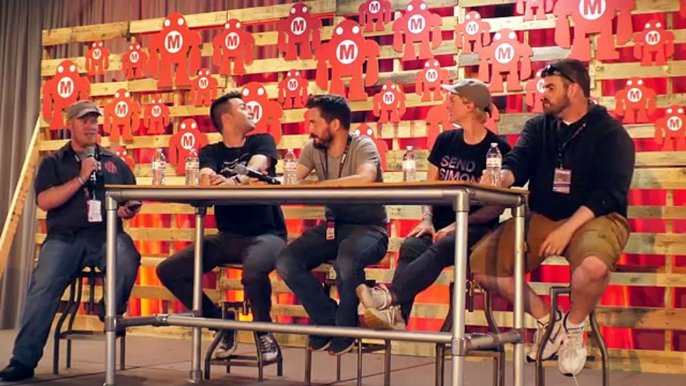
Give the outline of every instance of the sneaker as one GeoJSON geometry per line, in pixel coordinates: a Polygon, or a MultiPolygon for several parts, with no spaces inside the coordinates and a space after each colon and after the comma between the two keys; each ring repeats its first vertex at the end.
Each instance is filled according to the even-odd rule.
{"type": "Polygon", "coordinates": [[[10,360],[10,362],[8,366],[0,372],[0,381],[11,382],[16,382],[28,379],[33,378],[34,374],[34,369],[26,366],[14,360],[10,360]]]}
{"type": "MultiPolygon", "coordinates": [[[[562,331],[562,321],[563,319],[561,310],[557,310],[553,321],[555,324],[548,341],[544,348],[542,360],[544,361],[549,359],[557,353],[564,339],[564,334],[562,331]]],[[[538,350],[542,340],[548,327],[549,323],[542,323],[537,320],[537,330],[534,334],[534,343],[527,355],[527,362],[535,362],[537,357],[538,350]]]]}
{"type": "Polygon", "coordinates": [[[332,339],[331,344],[329,348],[329,355],[341,355],[346,353],[352,350],[355,345],[355,340],[351,338],[343,337],[336,337],[332,339]]]}
{"type": "Polygon", "coordinates": [[[308,349],[311,351],[324,351],[328,349],[332,341],[332,337],[314,336],[310,336],[308,342],[308,349]]]}
{"type": "Polygon", "coordinates": [[[558,354],[558,366],[561,373],[566,376],[576,376],[584,368],[587,357],[587,350],[584,342],[584,338],[583,334],[584,328],[567,329],[566,324],[565,325],[564,334],[564,340],[558,354]]]}
{"type": "Polygon", "coordinates": [[[402,330],[406,329],[406,321],[405,321],[399,305],[383,309],[367,308],[364,314],[365,321],[369,328],[380,330],[402,330]]]}
{"type": "Polygon", "coordinates": [[[374,309],[381,310],[390,307],[392,303],[392,297],[390,291],[382,283],[373,287],[370,287],[365,284],[361,284],[356,289],[356,293],[361,303],[368,309],[374,309]]]}
{"type": "Polygon", "coordinates": [[[276,340],[272,333],[268,333],[258,335],[261,358],[263,362],[272,362],[279,358],[280,353],[280,349],[276,340]]]}
{"type": "Polygon", "coordinates": [[[221,334],[221,340],[218,346],[214,352],[214,357],[221,360],[226,359],[233,355],[237,348],[236,330],[220,330],[215,333],[215,338],[217,334],[221,334]]]}

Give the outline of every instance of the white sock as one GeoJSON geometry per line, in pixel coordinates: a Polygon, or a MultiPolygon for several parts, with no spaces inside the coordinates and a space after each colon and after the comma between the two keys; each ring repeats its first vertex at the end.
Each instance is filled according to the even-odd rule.
{"type": "Polygon", "coordinates": [[[577,324],[571,323],[568,318],[565,318],[565,328],[570,332],[577,333],[581,333],[583,332],[585,328],[586,323],[585,319],[582,323],[577,324]]]}

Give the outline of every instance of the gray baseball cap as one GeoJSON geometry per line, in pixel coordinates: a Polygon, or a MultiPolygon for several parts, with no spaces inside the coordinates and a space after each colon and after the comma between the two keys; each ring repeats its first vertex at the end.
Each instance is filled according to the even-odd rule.
{"type": "Polygon", "coordinates": [[[99,115],[99,117],[103,115],[100,109],[97,104],[92,101],[88,100],[80,100],[70,105],[67,111],[67,120],[75,118],[80,118],[88,114],[94,113],[99,115]]]}
{"type": "Polygon", "coordinates": [[[464,79],[451,85],[441,85],[441,87],[451,93],[454,93],[459,95],[474,103],[476,107],[478,107],[485,111],[490,111],[490,107],[492,103],[491,93],[487,85],[477,79],[470,78],[468,79],[464,79]]]}

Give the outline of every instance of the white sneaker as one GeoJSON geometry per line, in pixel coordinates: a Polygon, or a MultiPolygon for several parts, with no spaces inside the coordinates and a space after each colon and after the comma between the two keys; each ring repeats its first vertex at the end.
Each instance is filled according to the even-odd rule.
{"type": "Polygon", "coordinates": [[[280,352],[278,344],[274,336],[270,333],[258,335],[260,348],[261,352],[262,362],[272,362],[278,359],[280,352]]]}
{"type": "MultiPolygon", "coordinates": [[[[562,330],[563,320],[564,319],[561,311],[557,310],[554,314],[553,320],[554,326],[548,341],[545,346],[542,357],[544,361],[549,359],[557,353],[563,341],[565,335],[562,330]]],[[[544,323],[537,321],[537,330],[534,334],[534,343],[527,354],[527,361],[532,362],[536,361],[538,350],[550,322],[544,323]]]]}
{"type": "Polygon", "coordinates": [[[560,335],[564,335],[564,341],[558,353],[558,366],[561,373],[567,376],[576,376],[584,368],[587,357],[587,350],[584,341],[583,327],[569,330],[565,327],[564,332],[560,335]]]}
{"type": "Polygon", "coordinates": [[[214,352],[215,359],[223,360],[228,358],[233,355],[237,348],[236,330],[220,330],[215,333],[215,337],[218,334],[222,334],[221,340],[214,352]]]}
{"type": "Polygon", "coordinates": [[[367,308],[364,315],[366,324],[372,329],[389,330],[402,330],[406,329],[406,324],[399,306],[395,305],[381,310],[374,308],[367,308]]]}
{"type": "Polygon", "coordinates": [[[382,310],[391,306],[392,300],[391,294],[385,285],[381,284],[377,285],[374,287],[370,287],[365,284],[361,284],[356,289],[356,293],[360,301],[364,306],[365,308],[370,309],[382,310]]]}

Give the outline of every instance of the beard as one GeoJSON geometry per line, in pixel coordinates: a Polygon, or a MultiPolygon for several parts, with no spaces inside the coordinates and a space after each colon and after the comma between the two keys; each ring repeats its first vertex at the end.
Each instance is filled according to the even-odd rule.
{"type": "Polygon", "coordinates": [[[571,102],[568,96],[564,95],[558,103],[553,103],[546,99],[543,100],[543,111],[547,114],[558,115],[570,106],[571,102]]]}
{"type": "Polygon", "coordinates": [[[323,150],[328,149],[333,139],[332,135],[328,132],[323,136],[322,137],[312,134],[310,136],[310,137],[313,141],[313,146],[317,149],[323,150]]]}

